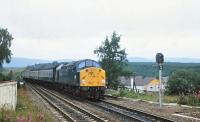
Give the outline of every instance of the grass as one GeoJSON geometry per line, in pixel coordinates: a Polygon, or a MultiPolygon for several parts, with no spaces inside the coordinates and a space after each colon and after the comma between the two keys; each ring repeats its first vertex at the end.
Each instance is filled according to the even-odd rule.
{"type": "MultiPolygon", "coordinates": [[[[132,91],[124,89],[126,90],[121,89],[123,90],[114,90],[108,89],[110,90],[106,90],[106,94],[110,94],[114,96],[130,98],[134,99],[138,99],[150,101],[158,102],[158,93],[135,93],[132,91]]],[[[196,97],[198,96],[192,95],[179,95],[181,96],[175,95],[172,96],[168,95],[164,95],[162,98],[164,103],[177,103],[181,105],[199,106],[200,106],[200,100],[196,97]]]]}
{"type": "MultiPolygon", "coordinates": [[[[110,94],[114,96],[123,97],[135,99],[139,99],[143,100],[150,101],[158,102],[159,98],[158,100],[158,93],[136,93],[132,91],[126,90],[110,90],[110,89],[106,91],[106,94],[110,94]]],[[[168,96],[164,95],[163,100],[163,102],[168,103],[177,103],[178,101],[178,96],[168,96]]]]}
{"type": "Polygon", "coordinates": [[[0,111],[0,122],[11,122],[15,121],[20,122],[28,122],[26,121],[35,122],[52,122],[52,121],[49,116],[45,113],[42,112],[41,109],[34,105],[30,99],[27,94],[26,88],[19,88],[18,91],[18,97],[16,109],[15,111],[3,109],[3,107],[0,111]]]}
{"type": "Polygon", "coordinates": [[[200,100],[194,95],[181,95],[180,97],[179,95],[178,104],[188,105],[195,106],[200,106],[200,100]]]}

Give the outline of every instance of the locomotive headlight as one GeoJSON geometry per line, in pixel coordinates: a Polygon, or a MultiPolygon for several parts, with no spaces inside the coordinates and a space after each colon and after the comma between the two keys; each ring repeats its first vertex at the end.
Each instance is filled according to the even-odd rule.
{"type": "Polygon", "coordinates": [[[103,78],[102,83],[105,84],[105,79],[104,80],[103,78]]]}
{"type": "Polygon", "coordinates": [[[81,83],[84,84],[87,82],[84,80],[82,80],[81,83]]]}

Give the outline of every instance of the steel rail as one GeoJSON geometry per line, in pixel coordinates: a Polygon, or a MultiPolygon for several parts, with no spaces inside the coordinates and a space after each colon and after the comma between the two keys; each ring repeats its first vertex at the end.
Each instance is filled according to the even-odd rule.
{"type": "Polygon", "coordinates": [[[77,122],[71,117],[70,116],[70,115],[57,106],[57,105],[44,95],[38,91],[38,90],[33,87],[34,86],[29,85],[32,91],[39,95],[40,96],[46,101],[54,108],[61,114],[65,117],[64,118],[70,122],[77,122]]]}
{"type": "Polygon", "coordinates": [[[99,122],[106,122],[108,121],[103,118],[100,118],[100,117],[96,115],[91,113],[88,111],[84,109],[79,107],[68,100],[56,94],[51,91],[41,87],[39,88],[44,91],[48,94],[50,94],[65,102],[74,108],[83,113],[95,120],[99,122]]]}
{"type": "Polygon", "coordinates": [[[141,117],[135,115],[135,116],[128,114],[125,112],[120,110],[120,111],[113,108],[109,106],[105,106],[100,104],[96,102],[94,102],[88,101],[88,103],[103,109],[110,112],[118,115],[124,119],[126,119],[126,121],[129,121],[127,120],[132,121],[147,122],[149,120],[147,119],[143,119],[145,118],[141,117]]]}
{"type": "Polygon", "coordinates": [[[109,104],[110,105],[118,108],[121,109],[125,110],[129,112],[137,113],[139,115],[144,116],[153,120],[153,121],[162,122],[173,122],[175,121],[164,117],[163,117],[156,115],[150,114],[152,113],[145,112],[141,110],[128,108],[123,106],[112,103],[104,100],[102,100],[100,101],[106,104],[109,104]]]}

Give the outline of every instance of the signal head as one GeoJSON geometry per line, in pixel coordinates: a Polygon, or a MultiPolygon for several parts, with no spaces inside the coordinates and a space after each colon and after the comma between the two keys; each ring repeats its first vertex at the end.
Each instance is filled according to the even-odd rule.
{"type": "Polygon", "coordinates": [[[156,56],[156,61],[158,64],[162,64],[164,61],[164,55],[161,53],[157,53],[156,56]]]}

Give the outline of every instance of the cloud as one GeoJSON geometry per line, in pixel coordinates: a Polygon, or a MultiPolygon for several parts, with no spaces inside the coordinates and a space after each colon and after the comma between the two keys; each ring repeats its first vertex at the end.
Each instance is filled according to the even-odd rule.
{"type": "Polygon", "coordinates": [[[193,57],[200,56],[197,45],[200,45],[200,22],[200,12],[199,5],[200,1],[196,0],[167,0],[116,0],[103,0],[99,1],[95,0],[57,0],[59,1],[51,0],[18,0],[14,1],[10,0],[1,1],[0,10],[0,19],[1,27],[7,28],[13,35],[15,39],[14,39],[12,48],[14,56],[27,57],[36,57],[49,59],[70,58],[85,58],[83,57],[94,58],[93,50],[104,40],[106,35],[110,35],[115,30],[122,35],[121,46],[125,48],[130,56],[135,56],[152,57],[158,52],[162,52],[171,57],[183,56],[186,57],[193,57]]]}

